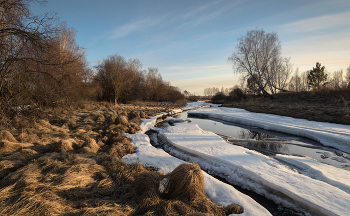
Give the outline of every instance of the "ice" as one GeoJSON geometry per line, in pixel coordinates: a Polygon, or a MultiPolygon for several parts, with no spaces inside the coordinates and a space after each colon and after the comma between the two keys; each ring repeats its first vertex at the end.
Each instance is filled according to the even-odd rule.
{"type": "Polygon", "coordinates": [[[177,123],[190,122],[193,121],[189,118],[184,119],[180,119],[169,117],[167,117],[167,122],[172,123],[177,123]]]}
{"type": "MultiPolygon", "coordinates": [[[[128,164],[139,163],[148,166],[154,167],[158,167],[160,172],[168,173],[184,162],[170,155],[163,150],[153,147],[150,143],[148,136],[140,132],[136,134],[124,134],[130,138],[135,147],[135,153],[124,156],[122,160],[128,164]]],[[[245,195],[236,190],[235,188],[216,179],[209,175],[203,171],[205,179],[205,191],[209,198],[214,202],[220,205],[226,206],[226,205],[234,203],[239,205],[244,208],[244,213],[240,215],[252,216],[259,215],[263,216],[266,215],[271,215],[268,211],[248,196],[245,195]]]]}
{"type": "MultiPolygon", "coordinates": [[[[155,116],[151,117],[148,119],[142,119],[142,123],[140,124],[141,130],[143,133],[150,129],[154,128],[155,122],[156,124],[157,119],[162,117],[165,115],[173,115],[181,112],[184,110],[190,110],[197,109],[203,107],[209,107],[209,106],[206,102],[200,101],[196,102],[189,103],[186,107],[185,107],[181,109],[175,109],[168,113],[164,112],[160,113],[155,116]]],[[[174,122],[176,121],[180,121],[178,120],[174,120],[174,122]]],[[[190,121],[190,119],[187,120],[190,121]]]]}
{"type": "MultiPolygon", "coordinates": [[[[141,132],[132,135],[128,135],[135,147],[135,153],[125,156],[121,159],[129,164],[140,163],[149,166],[158,167],[161,172],[168,173],[184,161],[179,158],[197,163],[210,174],[224,178],[230,183],[258,193],[275,202],[284,206],[302,211],[307,215],[349,215],[350,209],[350,194],[349,171],[330,166],[305,157],[278,155],[274,158],[265,156],[257,152],[229,144],[213,133],[201,130],[195,123],[175,123],[175,125],[165,129],[157,129],[160,133],[158,138],[166,140],[169,144],[167,151],[176,157],[171,156],[163,150],[152,146],[148,137],[141,132]]],[[[202,101],[188,104],[183,110],[192,109],[198,109],[190,112],[224,120],[310,138],[318,141],[325,145],[336,147],[344,152],[337,153],[347,156],[350,148],[350,126],[304,120],[268,114],[252,113],[241,109],[225,108],[214,106],[210,107],[202,101]]],[[[245,210],[243,215],[270,215],[269,212],[249,197],[239,192],[235,188],[220,181],[203,172],[205,177],[205,190],[208,196],[216,203],[226,205],[232,203],[240,204],[245,210]]],[[[143,119],[141,126],[143,133],[154,126],[157,116],[150,119],[143,119]]],[[[162,113],[159,117],[166,114],[162,113]]]]}
{"type": "MultiPolygon", "coordinates": [[[[166,140],[178,151],[190,156],[192,160],[200,164],[202,168],[227,179],[229,181],[250,189],[287,207],[296,208],[295,204],[302,207],[304,210],[313,214],[336,215],[347,215],[350,211],[350,196],[347,192],[344,176],[329,178],[325,181],[321,181],[296,172],[273,158],[268,157],[256,152],[239,146],[235,146],[227,143],[214,133],[204,131],[195,124],[191,123],[180,123],[168,128],[163,135],[166,140]]],[[[345,172],[341,169],[333,168],[339,172],[345,172]]],[[[332,172],[336,176],[336,171],[332,172]]]]}
{"type": "Polygon", "coordinates": [[[300,169],[302,173],[316,179],[326,182],[331,185],[337,187],[350,194],[350,171],[345,170],[341,169],[325,164],[319,162],[305,157],[300,157],[281,155],[276,155],[275,158],[285,162],[293,165],[300,169]]]}
{"type": "Polygon", "coordinates": [[[255,113],[249,112],[243,109],[219,107],[209,107],[211,108],[200,109],[189,111],[189,114],[198,114],[226,121],[258,127],[267,130],[271,130],[299,136],[309,138],[319,142],[326,146],[331,146],[343,151],[350,153],[350,125],[343,125],[331,123],[311,121],[289,117],[268,114],[260,113],[255,113]]]}
{"type": "Polygon", "coordinates": [[[187,103],[189,104],[185,107],[181,109],[183,110],[190,110],[197,109],[203,107],[209,107],[211,106],[207,103],[203,101],[199,101],[197,102],[187,103]]]}

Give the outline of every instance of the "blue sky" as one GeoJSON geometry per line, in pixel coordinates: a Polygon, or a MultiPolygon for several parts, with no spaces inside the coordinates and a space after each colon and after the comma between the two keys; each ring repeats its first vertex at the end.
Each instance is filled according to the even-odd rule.
{"type": "Polygon", "coordinates": [[[267,32],[276,32],[281,42],[283,56],[290,57],[295,67],[299,67],[300,72],[312,69],[317,61],[326,67],[328,71],[346,70],[350,63],[350,0],[292,0],[288,1],[276,0],[259,0],[255,1],[233,0],[229,1],[185,0],[98,0],[49,0],[44,6],[33,6],[33,12],[38,15],[48,11],[55,11],[61,20],[77,30],[77,43],[86,49],[86,57],[92,66],[109,55],[118,54],[128,58],[138,58],[143,64],[144,69],[151,67],[157,67],[164,80],[170,81],[172,85],[196,94],[202,94],[205,87],[231,87],[238,83],[238,76],[234,74],[231,66],[226,59],[234,52],[238,38],[245,35],[247,31],[257,28],[263,29],[267,32]]]}

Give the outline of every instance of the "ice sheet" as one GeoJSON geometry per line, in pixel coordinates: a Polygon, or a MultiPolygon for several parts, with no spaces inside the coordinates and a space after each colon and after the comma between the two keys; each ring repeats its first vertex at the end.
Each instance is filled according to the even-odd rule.
{"type": "MultiPolygon", "coordinates": [[[[274,159],[263,155],[257,152],[229,144],[213,133],[201,130],[196,124],[190,123],[177,123],[174,127],[170,127],[164,132],[164,136],[173,146],[182,151],[197,158],[196,162],[200,164],[205,170],[209,170],[226,178],[229,182],[232,181],[248,188],[288,207],[295,207],[292,203],[296,203],[308,211],[313,213],[327,215],[347,215],[350,211],[350,196],[347,192],[324,181],[320,181],[298,173],[274,159]],[[276,194],[281,194],[281,200],[276,194]]],[[[344,172],[346,170],[335,168],[340,172],[344,172]]]]}
{"type": "MultiPolygon", "coordinates": [[[[135,147],[135,153],[127,155],[122,158],[123,161],[129,164],[140,163],[147,166],[158,167],[160,172],[168,173],[181,164],[185,162],[170,155],[161,149],[157,149],[151,145],[148,136],[139,132],[140,133],[134,134],[126,134],[132,141],[135,147]]],[[[205,179],[205,191],[209,198],[219,205],[221,204],[225,206],[232,203],[238,204],[244,208],[244,213],[240,215],[252,216],[259,215],[271,215],[268,211],[248,196],[243,194],[238,191],[233,187],[218,180],[203,172],[205,179]]]]}

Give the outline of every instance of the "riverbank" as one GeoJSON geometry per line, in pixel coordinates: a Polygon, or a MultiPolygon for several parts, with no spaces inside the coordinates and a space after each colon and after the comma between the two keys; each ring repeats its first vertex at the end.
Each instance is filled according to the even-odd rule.
{"type": "MultiPolygon", "coordinates": [[[[140,124],[143,119],[154,121],[152,117],[161,113],[165,115],[174,110],[184,107],[185,103],[144,103],[115,105],[106,103],[88,103],[79,109],[71,110],[60,108],[56,110],[46,110],[45,118],[39,119],[19,129],[2,130],[0,134],[0,215],[46,215],[59,214],[94,215],[141,215],[156,211],[160,215],[170,214],[175,215],[205,213],[219,212],[223,216],[227,210],[213,203],[204,196],[200,196],[205,206],[192,202],[187,202],[182,198],[152,199],[152,209],[146,192],[141,197],[139,189],[144,189],[139,183],[144,181],[139,176],[151,178],[163,176],[154,167],[144,166],[138,163],[128,165],[119,158],[135,152],[134,146],[123,134],[134,134],[141,130],[140,124]]],[[[152,185],[143,185],[152,188],[152,185]]]]}
{"type": "Polygon", "coordinates": [[[302,119],[306,119],[312,121],[327,122],[341,124],[350,125],[350,90],[329,90],[331,91],[315,92],[288,92],[275,95],[275,99],[271,100],[267,98],[259,97],[261,98],[252,98],[242,101],[231,102],[221,105],[225,107],[240,108],[251,112],[272,114],[302,119]]]}

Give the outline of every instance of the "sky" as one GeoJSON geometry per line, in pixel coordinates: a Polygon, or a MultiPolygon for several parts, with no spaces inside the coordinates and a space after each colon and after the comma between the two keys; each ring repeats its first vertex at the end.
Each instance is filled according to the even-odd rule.
{"type": "Polygon", "coordinates": [[[282,56],[290,57],[295,69],[298,67],[300,72],[312,69],[319,61],[330,73],[341,69],[346,70],[350,63],[350,0],[283,0],[181,0],[83,0],[49,0],[45,5],[32,5],[33,14],[42,14],[49,11],[56,12],[58,17],[76,30],[76,41],[78,45],[85,48],[86,57],[92,67],[111,55],[118,54],[128,59],[138,58],[143,65],[143,69],[150,67],[157,67],[164,80],[170,81],[172,85],[179,87],[182,91],[186,90],[193,94],[202,95],[205,88],[212,87],[225,87],[230,88],[239,83],[239,75],[235,74],[231,64],[227,60],[235,50],[239,38],[246,35],[247,31],[255,29],[264,29],[266,33],[276,32],[282,45],[282,56]]]}

